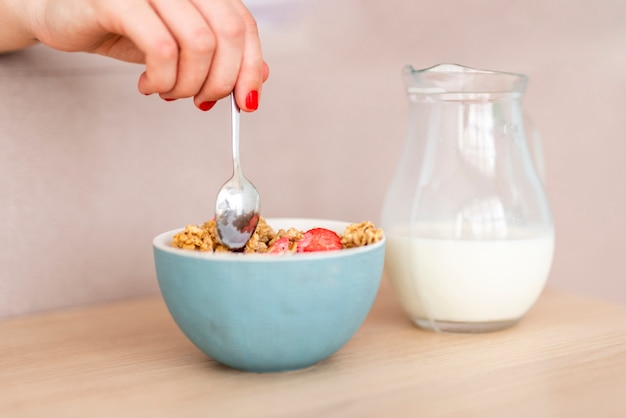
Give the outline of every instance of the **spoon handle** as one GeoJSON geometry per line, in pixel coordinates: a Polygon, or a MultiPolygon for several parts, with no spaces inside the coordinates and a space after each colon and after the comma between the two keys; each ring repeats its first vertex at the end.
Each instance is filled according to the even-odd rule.
{"type": "Polygon", "coordinates": [[[236,102],[234,92],[232,92],[230,96],[231,96],[231,121],[232,125],[231,129],[232,141],[232,154],[233,158],[234,170],[235,174],[240,173],[241,171],[240,163],[239,142],[240,120],[240,110],[236,102]]]}

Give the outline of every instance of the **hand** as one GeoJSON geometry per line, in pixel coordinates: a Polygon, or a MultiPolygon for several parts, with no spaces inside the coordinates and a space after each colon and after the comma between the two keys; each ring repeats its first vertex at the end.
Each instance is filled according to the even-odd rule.
{"type": "Polygon", "coordinates": [[[253,111],[257,109],[263,82],[268,78],[269,68],[263,60],[259,36],[255,20],[240,0],[13,0],[30,15],[28,19],[33,36],[46,45],[59,50],[92,52],[125,61],[145,64],[145,71],[139,78],[138,87],[140,92],[146,95],[156,93],[166,100],[193,97],[195,105],[202,110],[209,110],[216,101],[227,96],[234,89],[237,102],[243,111],[253,111]]]}

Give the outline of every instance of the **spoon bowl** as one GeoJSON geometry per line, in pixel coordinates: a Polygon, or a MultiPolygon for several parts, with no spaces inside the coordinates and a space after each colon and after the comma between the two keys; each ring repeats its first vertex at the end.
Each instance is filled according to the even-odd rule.
{"type": "Polygon", "coordinates": [[[235,100],[234,93],[231,93],[232,148],[233,158],[233,175],[222,187],[218,193],[215,205],[215,219],[218,232],[221,242],[232,250],[239,250],[244,247],[256,229],[260,214],[260,198],[256,187],[244,176],[241,166],[239,152],[239,138],[240,110],[235,100]]]}

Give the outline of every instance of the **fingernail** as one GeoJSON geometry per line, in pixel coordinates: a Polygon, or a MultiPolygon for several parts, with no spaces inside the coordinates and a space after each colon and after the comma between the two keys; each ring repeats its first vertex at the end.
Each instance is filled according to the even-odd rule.
{"type": "Polygon", "coordinates": [[[246,107],[251,110],[257,110],[258,108],[258,91],[254,90],[247,95],[246,100],[246,107]]]}
{"type": "Polygon", "coordinates": [[[164,98],[162,99],[168,102],[174,101],[177,99],[173,98],[164,98]]]}
{"type": "Polygon", "coordinates": [[[216,103],[216,101],[206,101],[208,102],[203,102],[198,106],[200,110],[205,111],[209,111],[216,103]]]}

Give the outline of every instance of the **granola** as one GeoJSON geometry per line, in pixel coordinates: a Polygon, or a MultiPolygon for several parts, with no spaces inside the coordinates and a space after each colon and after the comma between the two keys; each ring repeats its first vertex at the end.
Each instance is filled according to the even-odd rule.
{"type": "MultiPolygon", "coordinates": [[[[307,250],[298,247],[298,244],[305,241],[305,234],[311,232],[304,232],[292,227],[287,230],[281,229],[275,232],[262,216],[255,231],[243,250],[244,253],[293,253],[307,250]]],[[[231,252],[231,250],[220,242],[215,220],[210,220],[201,225],[187,225],[184,230],[173,236],[172,246],[176,248],[208,252],[231,252]]],[[[343,235],[338,235],[338,242],[340,239],[342,249],[358,247],[372,244],[381,240],[383,236],[382,229],[376,228],[370,220],[356,224],[351,224],[346,227],[343,235]]]]}

